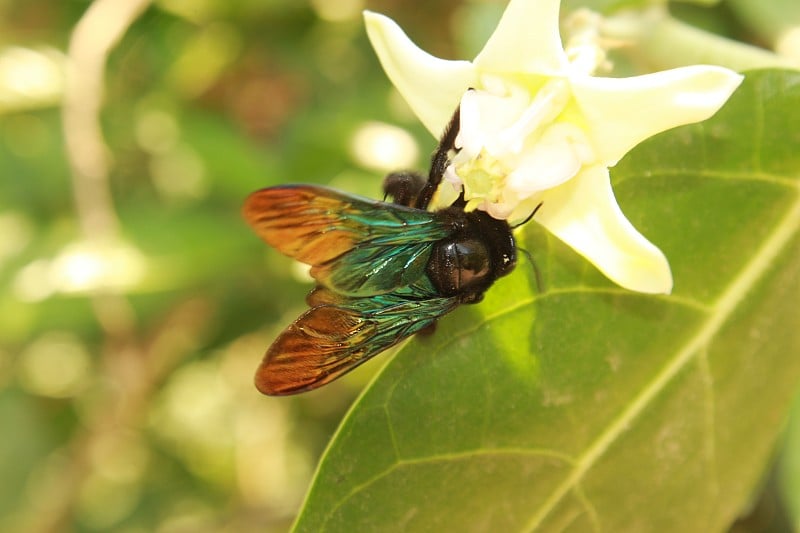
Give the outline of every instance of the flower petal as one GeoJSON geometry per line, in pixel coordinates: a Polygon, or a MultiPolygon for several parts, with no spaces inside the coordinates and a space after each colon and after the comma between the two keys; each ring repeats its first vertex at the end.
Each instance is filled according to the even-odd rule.
{"type": "Polygon", "coordinates": [[[668,262],[663,253],[636,230],[622,213],[613,194],[607,169],[599,165],[585,169],[574,178],[560,186],[545,192],[542,196],[542,206],[535,219],[567,244],[590,261],[611,280],[625,288],[646,293],[670,293],[672,286],[672,278],[668,262]]]}
{"type": "Polygon", "coordinates": [[[364,11],[364,16],[368,37],[387,75],[421,121],[436,138],[440,136],[458,105],[461,97],[468,88],[477,84],[476,70],[470,62],[444,60],[433,56],[417,47],[394,21],[380,14],[364,11]]]}
{"type": "Polygon", "coordinates": [[[540,139],[520,157],[515,169],[506,178],[506,188],[519,193],[521,199],[562,184],[576,175],[589,158],[594,156],[586,145],[585,137],[579,128],[571,124],[561,123],[552,126],[546,130],[540,139]]]}
{"type": "Polygon", "coordinates": [[[702,121],[714,114],[724,103],[741,82],[743,77],[730,70],[720,67],[699,65],[679,68],[647,75],[619,79],[582,76],[571,79],[573,94],[587,123],[588,132],[596,147],[598,160],[611,167],[626,153],[644,139],[676,126],[702,121]]]}
{"type": "Polygon", "coordinates": [[[567,59],[562,47],[559,31],[559,10],[560,0],[510,0],[508,5],[496,29],[474,61],[475,67],[486,72],[521,72],[543,74],[563,72],[567,64],[567,59]]]}

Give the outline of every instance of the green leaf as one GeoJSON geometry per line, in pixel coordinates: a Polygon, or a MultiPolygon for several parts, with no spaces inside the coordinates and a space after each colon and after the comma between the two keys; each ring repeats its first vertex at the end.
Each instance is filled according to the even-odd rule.
{"type": "Polygon", "coordinates": [[[295,527],[297,531],[717,531],[728,527],[751,499],[800,378],[800,332],[797,309],[800,298],[800,133],[800,74],[769,71],[751,73],[723,110],[703,124],[677,129],[643,143],[612,171],[622,211],[670,258],[676,283],[673,296],[637,295],[614,286],[566,247],[529,224],[522,243],[534,257],[544,285],[539,292],[533,267],[524,259],[513,274],[497,283],[480,306],[464,306],[442,321],[434,336],[412,340],[393,358],[352,408],[327,451],[295,527]]]}
{"type": "Polygon", "coordinates": [[[800,394],[795,399],[792,407],[790,419],[787,428],[779,463],[778,477],[780,490],[783,502],[787,510],[795,531],[800,530],[800,394]]]}

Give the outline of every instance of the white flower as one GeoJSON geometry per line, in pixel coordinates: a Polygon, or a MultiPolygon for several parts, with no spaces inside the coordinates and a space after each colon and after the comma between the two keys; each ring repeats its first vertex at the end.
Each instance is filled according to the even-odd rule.
{"type": "Polygon", "coordinates": [[[693,66],[628,78],[604,78],[591,75],[606,58],[585,31],[563,49],[558,29],[559,0],[511,0],[495,32],[473,62],[438,59],[417,48],[394,22],[379,14],[364,12],[368,35],[388,76],[427,128],[437,137],[460,104],[461,122],[456,144],[459,150],[452,159],[431,207],[436,208],[451,204],[463,189],[468,209],[481,209],[512,224],[523,220],[542,202],[535,219],[619,285],[640,292],[670,293],[673,282],[668,263],[662,252],[638,232],[622,214],[611,189],[608,168],[643,139],[676,126],[704,120],[718,111],[743,78],[730,70],[713,66],[693,66]]]}

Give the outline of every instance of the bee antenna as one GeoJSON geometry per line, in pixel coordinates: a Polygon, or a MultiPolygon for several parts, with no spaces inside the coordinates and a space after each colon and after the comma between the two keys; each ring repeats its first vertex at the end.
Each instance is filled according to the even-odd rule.
{"type": "Polygon", "coordinates": [[[537,212],[542,206],[544,202],[540,202],[530,214],[521,222],[511,227],[512,230],[517,228],[525,224],[531,220],[537,212]]]}
{"type": "Polygon", "coordinates": [[[543,293],[544,289],[542,280],[541,273],[535,262],[531,253],[527,249],[521,248],[516,249],[521,252],[526,256],[532,267],[534,271],[536,281],[537,289],[538,293],[543,293]]]}

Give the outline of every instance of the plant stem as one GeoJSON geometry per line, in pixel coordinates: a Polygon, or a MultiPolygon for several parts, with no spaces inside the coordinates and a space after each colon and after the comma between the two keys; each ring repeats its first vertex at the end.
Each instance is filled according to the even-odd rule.
{"type": "Polygon", "coordinates": [[[723,66],[739,71],[761,68],[783,68],[796,69],[800,68],[800,63],[778,55],[768,50],[715,35],[683,23],[675,19],[663,8],[656,8],[645,11],[639,11],[609,18],[603,23],[602,34],[606,38],[626,41],[637,58],[645,61],[655,70],[659,70],[695,64],[709,64],[723,66]]]}
{"type": "Polygon", "coordinates": [[[746,24],[747,28],[752,30],[769,43],[774,45],[776,41],[786,31],[800,26],[800,3],[796,0],[727,0],[726,2],[739,19],[746,24]]]}
{"type": "Polygon", "coordinates": [[[741,21],[746,21],[747,27],[768,43],[780,54],[800,63],[800,2],[796,0],[771,0],[766,2],[762,0],[728,0],[728,4],[741,21]]]}

